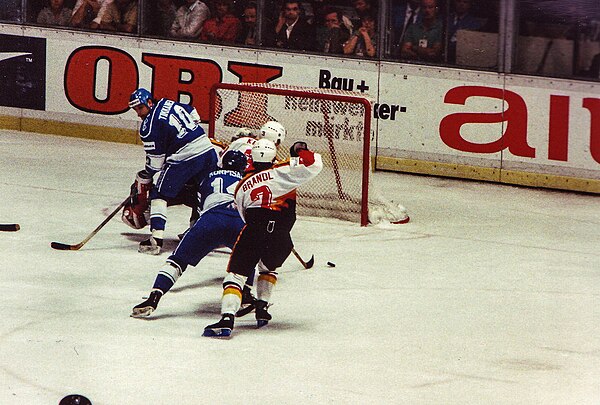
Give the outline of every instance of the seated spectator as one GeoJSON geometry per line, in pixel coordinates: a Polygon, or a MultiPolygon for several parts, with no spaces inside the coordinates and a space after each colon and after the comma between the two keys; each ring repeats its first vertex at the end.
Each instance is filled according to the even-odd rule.
{"type": "Polygon", "coordinates": [[[148,33],[163,37],[166,37],[170,35],[170,30],[173,24],[177,10],[177,8],[173,2],[173,0],[157,0],[155,8],[149,10],[150,18],[150,22],[146,28],[148,29],[148,33]]]}
{"type": "Polygon", "coordinates": [[[593,79],[600,79],[600,53],[594,56],[591,63],[589,70],[583,72],[583,76],[593,79]]]}
{"type": "Polygon", "coordinates": [[[64,0],[49,0],[49,5],[43,8],[38,14],[37,18],[36,23],[51,26],[68,26],[71,20],[72,10],[69,8],[64,7],[64,0]]]}
{"type": "Polygon", "coordinates": [[[407,29],[401,51],[401,57],[406,59],[417,60],[432,62],[438,62],[442,60],[443,40],[443,24],[438,18],[438,13],[437,0],[422,0],[421,3],[422,14],[421,21],[412,25],[407,29]]]}
{"type": "Polygon", "coordinates": [[[240,44],[247,45],[256,45],[257,43],[256,33],[257,13],[257,6],[255,2],[251,1],[246,6],[243,13],[243,21],[241,30],[239,32],[236,42],[240,44]]]}
{"type": "Polygon", "coordinates": [[[353,25],[356,29],[360,28],[361,24],[361,19],[363,15],[369,15],[376,16],[377,14],[374,8],[373,8],[370,0],[352,0],[352,4],[354,8],[355,16],[353,16],[353,22],[352,20],[353,25]]]}
{"type": "Polygon", "coordinates": [[[199,38],[204,41],[208,41],[216,43],[234,43],[241,29],[241,22],[232,12],[232,4],[231,0],[215,0],[215,8],[216,16],[205,21],[199,38]]]}
{"type": "Polygon", "coordinates": [[[342,54],[344,53],[343,45],[349,39],[350,33],[343,24],[342,13],[338,10],[334,8],[326,8],[324,11],[324,25],[321,30],[323,34],[319,36],[318,43],[318,48],[317,50],[325,53],[342,54]]]}
{"type": "Polygon", "coordinates": [[[393,42],[392,56],[399,57],[401,45],[403,43],[406,31],[409,26],[420,21],[420,0],[409,0],[407,1],[402,1],[394,3],[392,14],[392,27],[393,42]]]}
{"type": "Polygon", "coordinates": [[[300,3],[296,1],[285,1],[277,23],[275,29],[275,46],[279,48],[298,50],[314,50],[315,35],[312,27],[301,15],[300,3]]]}
{"type": "Polygon", "coordinates": [[[448,17],[448,49],[447,47],[448,56],[447,61],[450,63],[456,63],[456,54],[457,30],[479,30],[482,26],[482,22],[471,14],[472,0],[454,0],[454,10],[448,17]]]}
{"type": "Polygon", "coordinates": [[[353,36],[344,44],[343,48],[344,54],[350,54],[358,56],[376,57],[377,41],[376,22],[374,16],[366,14],[361,17],[361,26],[353,36]]]}
{"type": "Polygon", "coordinates": [[[71,26],[79,28],[86,28],[99,29],[102,19],[106,13],[108,8],[113,2],[113,0],[77,0],[77,1],[73,9],[71,20],[71,26]]]}
{"type": "Polygon", "coordinates": [[[90,28],[109,31],[117,31],[121,32],[132,33],[137,31],[137,0],[115,0],[109,4],[99,24],[90,24],[90,28]]]}
{"type": "Polygon", "coordinates": [[[199,36],[204,23],[210,16],[210,11],[206,4],[198,0],[185,0],[185,3],[177,10],[173,24],[170,30],[170,37],[180,38],[197,39],[199,36]]]}
{"type": "Polygon", "coordinates": [[[21,9],[22,5],[22,0],[2,0],[0,8],[0,21],[7,21],[22,22],[22,14],[23,14],[21,9]]]}

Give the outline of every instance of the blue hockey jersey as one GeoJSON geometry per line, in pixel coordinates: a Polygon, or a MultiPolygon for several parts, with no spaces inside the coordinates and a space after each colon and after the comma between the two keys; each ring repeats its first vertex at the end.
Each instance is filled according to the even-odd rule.
{"type": "Polygon", "coordinates": [[[195,122],[190,113],[194,107],[164,98],[157,102],[150,112],[142,122],[140,129],[140,135],[146,154],[146,170],[151,174],[160,171],[165,163],[176,164],[198,156],[212,149],[212,145],[203,129],[195,122]]]}
{"type": "Polygon", "coordinates": [[[201,215],[209,210],[218,207],[218,209],[229,210],[234,214],[238,215],[237,210],[233,203],[234,198],[233,194],[238,183],[242,177],[241,173],[234,171],[221,169],[211,172],[200,185],[199,194],[200,199],[201,215]]]}

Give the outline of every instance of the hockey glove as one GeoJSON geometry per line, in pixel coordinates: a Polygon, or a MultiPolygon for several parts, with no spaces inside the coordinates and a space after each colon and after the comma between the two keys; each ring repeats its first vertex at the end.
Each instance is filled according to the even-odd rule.
{"type": "Polygon", "coordinates": [[[131,187],[130,198],[128,202],[124,207],[122,215],[122,219],[126,224],[135,229],[139,229],[143,228],[148,224],[149,216],[149,207],[150,205],[149,194],[152,187],[152,177],[145,171],[141,171],[136,174],[136,178],[131,187]]]}
{"type": "Polygon", "coordinates": [[[290,156],[293,157],[297,157],[299,156],[299,152],[303,150],[308,150],[308,147],[306,142],[300,141],[296,141],[290,148],[290,156]]]}

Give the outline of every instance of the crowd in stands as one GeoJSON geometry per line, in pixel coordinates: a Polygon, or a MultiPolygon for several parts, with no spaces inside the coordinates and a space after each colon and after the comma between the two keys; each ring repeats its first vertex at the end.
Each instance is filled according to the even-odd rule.
{"type": "MultiPolygon", "coordinates": [[[[499,0],[389,0],[385,1],[365,0],[316,0],[306,1],[258,0],[27,0],[28,21],[48,26],[59,26],[93,30],[112,31],[227,45],[274,48],[370,58],[384,57],[401,60],[453,64],[457,63],[457,45],[460,41],[459,31],[463,30],[498,33],[499,29],[499,0]],[[380,32],[381,10],[385,4],[386,26],[384,32],[380,32]],[[145,26],[139,27],[142,13],[145,26]]],[[[20,8],[21,0],[2,0],[6,2],[16,1],[15,6],[0,11],[0,20],[23,18],[20,8]]],[[[526,32],[521,26],[520,36],[526,32]]]]}

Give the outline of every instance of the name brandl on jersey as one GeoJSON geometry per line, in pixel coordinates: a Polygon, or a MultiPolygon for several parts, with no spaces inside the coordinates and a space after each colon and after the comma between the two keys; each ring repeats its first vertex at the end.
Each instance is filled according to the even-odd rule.
{"type": "Polygon", "coordinates": [[[245,192],[257,184],[265,181],[272,180],[273,178],[271,172],[261,172],[256,174],[250,179],[243,184],[242,189],[245,192]]]}

